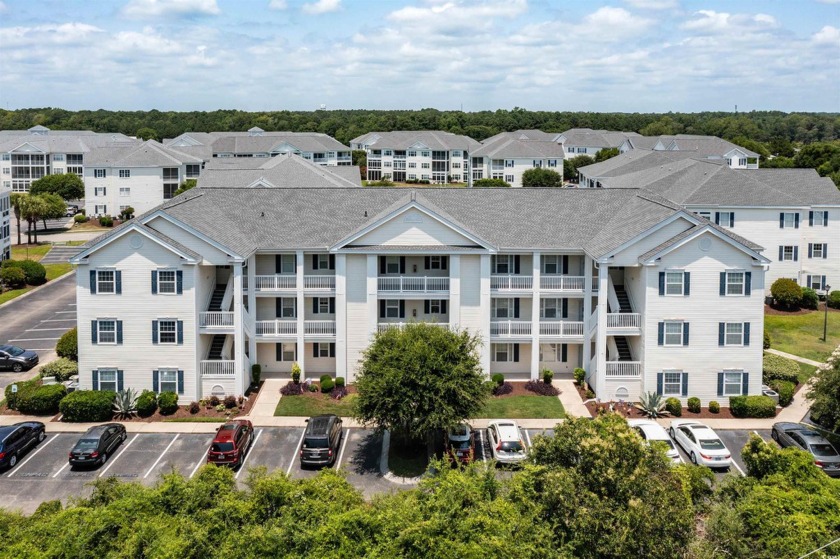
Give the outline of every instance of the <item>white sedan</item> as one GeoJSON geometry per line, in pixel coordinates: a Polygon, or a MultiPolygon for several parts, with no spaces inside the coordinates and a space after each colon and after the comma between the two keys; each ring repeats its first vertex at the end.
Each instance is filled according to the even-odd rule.
{"type": "Polygon", "coordinates": [[[661,442],[667,447],[666,454],[669,459],[675,463],[682,463],[679,453],[674,444],[663,427],[654,421],[645,419],[633,419],[628,421],[628,425],[636,431],[649,445],[651,441],[661,442]]]}
{"type": "Polygon", "coordinates": [[[731,454],[717,434],[709,427],[697,421],[691,420],[673,420],[670,427],[670,435],[683,449],[687,453],[694,464],[704,465],[713,468],[728,468],[732,465],[731,454]]]}

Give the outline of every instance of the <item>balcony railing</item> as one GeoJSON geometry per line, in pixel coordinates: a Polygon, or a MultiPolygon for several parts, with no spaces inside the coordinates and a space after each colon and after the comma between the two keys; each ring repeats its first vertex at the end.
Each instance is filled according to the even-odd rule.
{"type": "Polygon", "coordinates": [[[623,377],[627,378],[640,377],[642,372],[642,363],[638,361],[606,361],[606,377],[623,377]]]}
{"type": "Polygon", "coordinates": [[[492,321],[490,327],[490,335],[496,337],[508,337],[527,336],[531,335],[532,327],[531,329],[532,323],[529,321],[492,321]]]}
{"type": "Polygon", "coordinates": [[[513,275],[491,275],[491,290],[507,291],[520,290],[531,290],[533,287],[533,276],[513,275]]]}
{"type": "Polygon", "coordinates": [[[641,317],[639,313],[609,313],[607,316],[607,328],[641,328],[641,317]]]}
{"type": "Polygon", "coordinates": [[[200,374],[203,376],[235,376],[235,361],[231,360],[202,360],[200,363],[200,374]]]}
{"type": "Polygon", "coordinates": [[[414,277],[401,276],[397,277],[378,277],[378,290],[386,292],[444,292],[449,291],[449,277],[414,277]]]}
{"type": "Polygon", "coordinates": [[[585,285],[585,276],[579,276],[557,275],[555,276],[547,275],[540,277],[540,289],[550,291],[573,291],[580,292],[584,291],[585,285]]]}
{"type": "Polygon", "coordinates": [[[555,321],[547,322],[540,321],[540,336],[567,337],[583,337],[583,321],[555,321]]]}
{"type": "Polygon", "coordinates": [[[273,291],[292,290],[296,289],[296,275],[278,275],[259,275],[255,276],[255,291],[273,291]]]}
{"type": "Polygon", "coordinates": [[[256,335],[269,337],[278,336],[286,336],[295,335],[297,332],[297,321],[293,319],[279,320],[262,320],[256,322],[256,335]]]}
{"type": "MultiPolygon", "coordinates": [[[[378,331],[381,332],[392,329],[402,329],[406,327],[410,323],[406,322],[387,322],[385,323],[378,323],[378,331]]],[[[443,328],[448,329],[449,327],[449,323],[440,323],[426,322],[426,324],[443,328]]]]}
{"type": "Polygon", "coordinates": [[[234,312],[215,311],[199,312],[199,326],[202,328],[218,328],[222,329],[231,328],[234,326],[234,312]]]}
{"type": "Polygon", "coordinates": [[[304,333],[308,335],[335,336],[336,332],[336,322],[333,320],[308,320],[304,322],[304,333]]]}
{"type": "Polygon", "coordinates": [[[304,276],[304,289],[321,290],[335,290],[335,275],[314,275],[312,276],[304,276]]]}

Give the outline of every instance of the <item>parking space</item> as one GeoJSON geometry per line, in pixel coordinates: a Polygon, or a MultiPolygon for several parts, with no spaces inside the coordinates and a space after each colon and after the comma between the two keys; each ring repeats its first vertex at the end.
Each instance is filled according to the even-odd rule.
{"type": "Polygon", "coordinates": [[[293,467],[297,456],[297,449],[304,430],[301,426],[300,428],[256,428],[254,441],[246,455],[244,466],[237,471],[237,479],[245,480],[247,469],[259,466],[263,466],[270,472],[278,470],[288,474],[293,467]]]}
{"type": "Polygon", "coordinates": [[[171,435],[170,442],[164,452],[156,459],[157,463],[149,466],[143,474],[143,482],[149,484],[153,483],[163,475],[175,471],[188,478],[198,467],[206,461],[206,455],[213,438],[213,435],[201,434],[181,434],[173,440],[171,435]]]}

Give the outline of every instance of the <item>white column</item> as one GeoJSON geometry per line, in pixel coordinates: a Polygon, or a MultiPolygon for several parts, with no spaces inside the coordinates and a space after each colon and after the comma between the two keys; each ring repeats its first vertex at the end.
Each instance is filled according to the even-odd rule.
{"type": "Polygon", "coordinates": [[[541,303],[540,284],[541,260],[541,253],[534,251],[532,266],[533,287],[532,306],[532,341],[531,364],[530,368],[532,381],[539,379],[540,369],[539,355],[540,345],[540,307],[541,303]]]}
{"type": "Polygon", "coordinates": [[[491,255],[487,254],[482,254],[480,258],[480,303],[481,321],[482,327],[479,333],[483,343],[481,350],[481,366],[486,375],[490,376],[490,357],[491,353],[490,336],[491,308],[490,271],[491,273],[491,255]]]}
{"type": "Polygon", "coordinates": [[[250,379],[250,371],[245,374],[244,341],[243,308],[242,302],[243,298],[242,280],[243,274],[243,267],[241,262],[236,262],[233,266],[233,279],[234,283],[233,300],[234,326],[234,340],[233,347],[235,374],[235,383],[243,392],[250,379]]]}
{"type": "Polygon", "coordinates": [[[449,290],[450,294],[449,303],[449,323],[452,330],[459,327],[460,321],[461,299],[461,276],[460,255],[451,255],[449,258],[449,290]]]}
{"type": "Polygon", "coordinates": [[[372,339],[378,328],[379,303],[378,300],[378,259],[376,254],[369,254],[367,257],[367,295],[368,317],[368,329],[369,339],[372,339]]]}
{"type": "Polygon", "coordinates": [[[581,354],[582,362],[581,366],[589,373],[591,356],[591,337],[589,329],[589,320],[592,313],[592,260],[590,256],[584,254],[584,269],[585,293],[583,301],[584,340],[581,354]]]}
{"type": "Polygon", "coordinates": [[[249,355],[251,364],[258,363],[257,353],[256,332],[256,318],[257,314],[256,309],[255,281],[256,255],[251,255],[248,260],[247,272],[248,284],[248,291],[247,295],[248,305],[248,328],[251,333],[249,337],[249,355]]]}
{"type": "Polygon", "coordinates": [[[301,370],[301,380],[304,380],[306,375],[305,366],[306,354],[304,336],[304,320],[306,312],[304,292],[304,255],[303,251],[296,251],[296,294],[297,316],[297,329],[296,344],[297,362],[301,370]]]}
{"type": "Polygon", "coordinates": [[[597,313],[598,311],[598,321],[596,333],[596,370],[595,375],[590,377],[594,386],[596,394],[602,395],[603,382],[606,374],[607,321],[608,305],[608,291],[609,269],[607,264],[601,263],[598,270],[598,283],[599,287],[597,313]]]}
{"type": "Polygon", "coordinates": [[[335,254],[335,271],[336,293],[335,313],[336,327],[336,376],[343,376],[348,383],[352,380],[349,376],[350,372],[347,368],[347,328],[346,313],[347,309],[346,276],[346,254],[335,254]]]}

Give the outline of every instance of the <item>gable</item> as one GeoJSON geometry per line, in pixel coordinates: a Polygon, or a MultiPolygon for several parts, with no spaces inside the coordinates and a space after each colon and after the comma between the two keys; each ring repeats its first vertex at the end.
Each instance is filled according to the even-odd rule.
{"type": "Polygon", "coordinates": [[[351,245],[373,246],[462,246],[479,247],[477,243],[451,226],[416,208],[410,208],[405,211],[397,214],[351,242],[351,245]]]}
{"type": "Polygon", "coordinates": [[[188,248],[201,255],[206,262],[215,265],[229,265],[231,257],[226,253],[204,240],[169,220],[160,216],[156,216],[143,224],[153,229],[180,243],[188,248]]]}
{"type": "Polygon", "coordinates": [[[188,135],[184,135],[177,138],[172,142],[167,145],[174,147],[190,147],[202,145],[202,143],[188,135]]]}
{"type": "Polygon", "coordinates": [[[17,152],[34,152],[43,153],[43,150],[27,142],[11,151],[14,153],[17,152]]]}
{"type": "Polygon", "coordinates": [[[151,237],[143,234],[136,230],[132,230],[121,236],[96,248],[83,262],[87,262],[91,267],[106,266],[125,267],[129,262],[133,266],[147,267],[178,266],[186,261],[171,248],[151,237]]]}
{"type": "Polygon", "coordinates": [[[269,150],[273,153],[301,153],[301,150],[291,144],[287,142],[283,142],[269,150]]]}
{"type": "Polygon", "coordinates": [[[692,265],[698,265],[705,261],[712,261],[723,265],[728,268],[735,268],[750,269],[755,263],[754,258],[748,253],[715,234],[712,229],[705,229],[697,234],[693,235],[662,253],[658,260],[659,265],[665,267],[686,267],[692,265]]]}
{"type": "Polygon", "coordinates": [[[409,149],[425,150],[429,150],[430,149],[428,146],[421,142],[416,142],[409,147],[409,149]]]}
{"type": "Polygon", "coordinates": [[[677,218],[654,231],[640,236],[637,241],[617,252],[614,256],[611,266],[628,266],[637,265],[639,257],[655,247],[669,240],[695,225],[695,224],[680,214],[677,218]]]}

